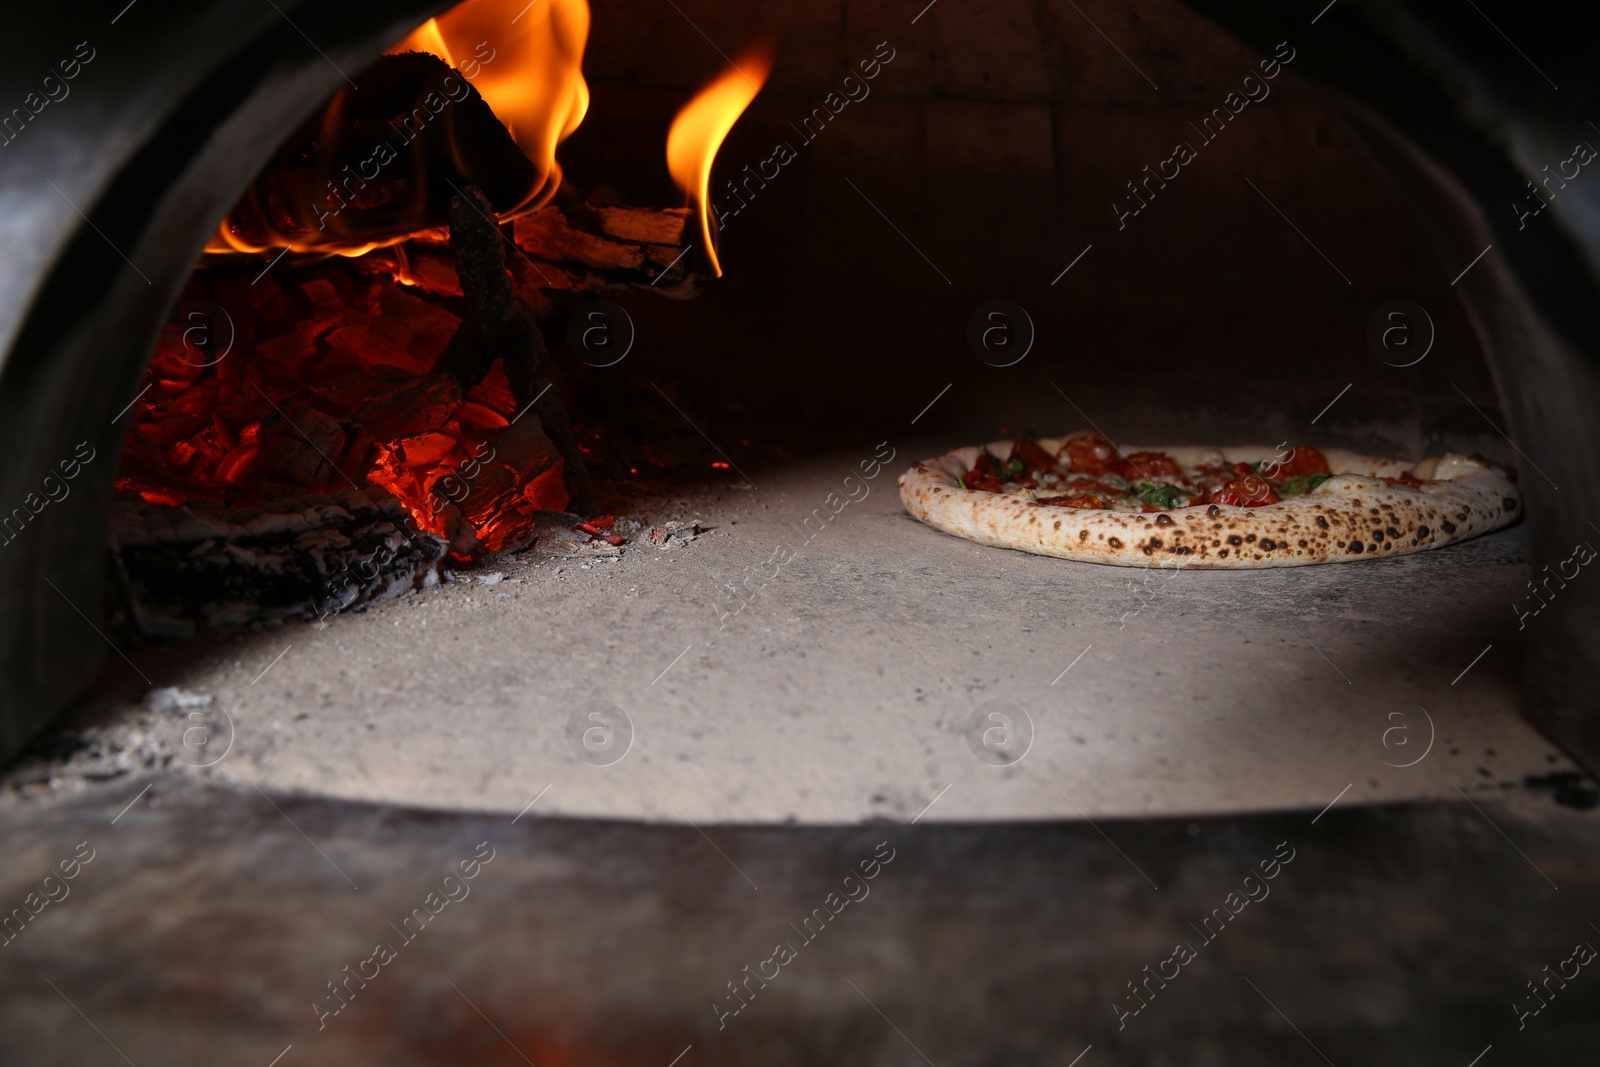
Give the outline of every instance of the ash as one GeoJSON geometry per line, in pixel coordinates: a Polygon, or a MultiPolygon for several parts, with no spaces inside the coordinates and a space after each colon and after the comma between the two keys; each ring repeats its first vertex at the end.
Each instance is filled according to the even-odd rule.
{"type": "Polygon", "coordinates": [[[235,510],[198,505],[173,508],[122,497],[113,504],[110,537],[111,563],[124,616],[140,633],[150,638],[187,639],[279,625],[288,618],[318,618],[439,584],[445,541],[427,532],[407,534],[414,527],[402,502],[377,486],[235,510]]]}

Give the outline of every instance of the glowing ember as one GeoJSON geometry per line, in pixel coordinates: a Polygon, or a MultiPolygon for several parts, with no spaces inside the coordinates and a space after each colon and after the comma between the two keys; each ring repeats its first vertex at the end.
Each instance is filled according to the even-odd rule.
{"type": "Polygon", "coordinates": [[[669,170],[675,182],[690,196],[700,215],[702,232],[711,264],[716,275],[722,274],[716,251],[710,214],[709,188],[711,169],[717,152],[733,125],[760,90],[770,72],[772,61],[770,52],[763,50],[748,53],[698,94],[677,115],[670,129],[666,148],[669,170]]]}
{"type": "Polygon", "coordinates": [[[365,278],[330,263],[281,286],[270,276],[252,285],[248,269],[197,272],[156,348],[126,443],[116,489],[164,505],[207,500],[235,508],[375,483],[402,500],[420,528],[439,534],[461,558],[511,547],[533,529],[533,512],[566,507],[561,462],[533,418],[518,420],[509,384],[498,362],[483,382],[464,395],[452,378],[430,372],[460,323],[453,312],[415,295],[384,274],[365,278]]]}

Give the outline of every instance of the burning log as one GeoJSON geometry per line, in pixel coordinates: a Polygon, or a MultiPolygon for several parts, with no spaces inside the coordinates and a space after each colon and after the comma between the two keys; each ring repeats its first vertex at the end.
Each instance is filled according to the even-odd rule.
{"type": "Polygon", "coordinates": [[[454,189],[473,183],[485,192],[493,210],[508,211],[522,204],[543,178],[466,76],[434,55],[414,52],[382,57],[359,76],[354,88],[342,90],[294,133],[253,182],[207,251],[259,251],[287,246],[302,251],[346,251],[398,239],[445,223],[454,189]]]}
{"type": "MultiPolygon", "coordinates": [[[[548,205],[513,222],[515,247],[506,260],[519,293],[530,299],[536,292],[592,290],[620,287],[633,288],[680,300],[696,296],[704,280],[704,257],[683,241],[693,222],[689,209],[663,209],[616,205],[598,207],[576,202],[548,205]]],[[[413,234],[411,240],[349,260],[350,266],[364,273],[386,275],[438,296],[461,296],[462,288],[445,229],[413,234]]]]}
{"type": "MultiPolygon", "coordinates": [[[[450,206],[458,190],[474,185],[485,195],[492,218],[521,209],[546,179],[464,74],[433,54],[409,52],[383,56],[356,79],[357,90],[344,90],[298,128],[250,186],[206,250],[213,253],[272,252],[284,247],[313,254],[400,245],[356,260],[360,270],[383,271],[437,293],[459,294],[459,280],[446,248],[450,206]]],[[[691,296],[699,284],[682,242],[690,211],[582,204],[568,193],[561,205],[548,204],[516,220],[513,272],[524,289],[589,289],[612,285],[646,286],[673,297],[691,296]]]]}
{"type": "Polygon", "coordinates": [[[527,257],[512,257],[510,263],[521,287],[548,289],[596,289],[608,286],[647,288],[659,295],[685,299],[696,294],[703,279],[697,272],[705,261],[689,254],[694,247],[683,242],[692,217],[688,209],[653,209],[625,206],[577,205],[551,205],[514,223],[515,243],[527,257]]]}
{"type": "Polygon", "coordinates": [[[563,401],[554,381],[548,348],[531,310],[514,292],[507,270],[503,236],[492,216],[487,196],[470,185],[453,200],[450,216],[451,248],[469,312],[442,357],[438,368],[457,380],[466,391],[481,382],[497,359],[501,362],[522,416],[532,407],[564,462],[564,475],[573,510],[587,515],[597,510],[597,499],[563,401]]]}

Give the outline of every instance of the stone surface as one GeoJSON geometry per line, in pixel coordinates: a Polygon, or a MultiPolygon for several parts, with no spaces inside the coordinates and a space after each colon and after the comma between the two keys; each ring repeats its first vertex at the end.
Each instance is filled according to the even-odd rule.
{"type": "MultiPolygon", "coordinates": [[[[617,558],[511,556],[492,585],[470,578],[311,624],[292,623],[234,640],[142,652],[111,674],[79,713],[109,746],[123,733],[164,737],[174,769],[249,787],[417,807],[515,813],[549,785],[541,810],[557,815],[693,823],[853,823],[878,818],[944,821],[1174,816],[1444,797],[1572,768],[1520,718],[1520,637],[1514,610],[1527,578],[1521,527],[1417,556],[1318,567],[1244,572],[1143,570],[1080,564],[977,546],[916,523],[901,508],[893,478],[910,461],[942,450],[935,442],[902,437],[879,450],[822,457],[759,471],[755,490],[729,483],[705,494],[655,502],[642,528],[692,520],[705,532],[664,552],[640,537],[617,558]],[[212,699],[216,744],[182,750],[187,712],[146,721],[148,686],[174,686],[212,699]],[[1001,767],[981,761],[973,746],[994,723],[980,707],[1007,700],[1018,740],[1030,721],[1035,737],[1022,760],[1001,767]],[[593,700],[620,707],[632,729],[623,755],[589,752],[577,739],[603,743],[608,723],[588,718],[593,700]]],[[[13,784],[50,775],[49,760],[13,769],[13,784]]],[[[617,745],[627,732],[611,710],[617,745]]]]}

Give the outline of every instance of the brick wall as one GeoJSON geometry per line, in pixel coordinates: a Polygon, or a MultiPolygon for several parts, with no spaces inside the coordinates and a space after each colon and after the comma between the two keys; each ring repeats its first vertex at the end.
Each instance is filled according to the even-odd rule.
{"type": "Polygon", "coordinates": [[[913,23],[926,0],[851,0],[841,3],[596,0],[587,69],[595,99],[590,118],[563,152],[580,187],[606,181],[637,201],[673,197],[661,157],[666,127],[677,106],[748,44],[764,38],[777,46],[772,78],[718,156],[717,182],[769,157],[780,140],[799,153],[727,223],[720,247],[729,276],[716,300],[766,304],[796,316],[795,330],[824,346],[855,337],[876,366],[965,358],[958,339],[965,318],[982,299],[1005,296],[1029,308],[1040,329],[1041,371],[1123,375],[1220,365],[1316,388],[1355,381],[1355,393],[1400,391],[1455,397],[1451,381],[1482,397],[1491,390],[1476,341],[1448,283],[1460,265],[1440,266],[1363,150],[1297,80],[1292,62],[1209,143],[1194,128],[1253,72],[1261,57],[1178,3],[1163,0],[939,0],[913,23]],[[1378,305],[1401,297],[1426,306],[1439,330],[1434,354],[1403,373],[1376,360],[1363,342],[1367,318],[1378,305]],[[864,100],[846,105],[808,146],[793,127],[885,40],[896,51],[864,100]],[[1119,221],[1112,201],[1134,205],[1125,184],[1169,156],[1181,141],[1197,153],[1139,214],[1119,221]],[[1094,247],[1058,284],[1050,281],[1090,244],[1094,247]]]}

